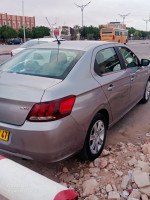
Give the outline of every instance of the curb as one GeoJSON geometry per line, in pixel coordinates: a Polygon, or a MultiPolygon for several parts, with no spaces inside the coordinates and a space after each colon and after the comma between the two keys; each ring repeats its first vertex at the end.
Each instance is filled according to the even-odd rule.
{"type": "Polygon", "coordinates": [[[76,200],[78,199],[78,195],[73,189],[69,189],[45,177],[27,168],[20,165],[15,162],[8,159],[0,155],[0,195],[1,195],[7,199],[12,200],[65,200],[76,200]]]}

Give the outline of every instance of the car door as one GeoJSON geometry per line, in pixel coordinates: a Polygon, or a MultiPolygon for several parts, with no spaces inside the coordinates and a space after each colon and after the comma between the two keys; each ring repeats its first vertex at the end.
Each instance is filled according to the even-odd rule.
{"type": "Polygon", "coordinates": [[[123,58],[126,69],[130,76],[131,89],[130,92],[130,102],[131,106],[136,104],[143,96],[145,88],[146,83],[148,79],[148,68],[140,66],[140,62],[137,56],[129,49],[125,47],[119,47],[120,52],[123,58]]]}
{"type": "Polygon", "coordinates": [[[123,64],[121,59],[119,57],[114,47],[110,46],[105,48],[103,47],[95,49],[93,55],[94,71],[93,75],[96,80],[98,81],[102,88],[108,100],[110,106],[114,123],[116,121],[124,115],[128,109],[129,101],[128,102],[130,91],[130,77],[126,70],[123,68],[123,64]]]}

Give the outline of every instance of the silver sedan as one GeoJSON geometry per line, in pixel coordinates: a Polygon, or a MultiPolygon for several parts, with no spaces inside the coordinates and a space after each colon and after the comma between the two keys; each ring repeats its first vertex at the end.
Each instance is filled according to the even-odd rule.
{"type": "Polygon", "coordinates": [[[150,77],[149,60],[145,59],[140,60],[132,51],[122,44],[115,43],[87,41],[78,41],[72,42],[65,41],[60,44],[58,43],[44,44],[25,50],[13,57],[4,64],[0,66],[0,150],[4,152],[30,159],[35,159],[40,161],[55,162],[66,158],[72,155],[79,153],[81,158],[88,160],[93,160],[99,156],[103,149],[105,142],[107,129],[115,123],[139,102],[145,103],[148,101],[150,93],[150,77]]]}

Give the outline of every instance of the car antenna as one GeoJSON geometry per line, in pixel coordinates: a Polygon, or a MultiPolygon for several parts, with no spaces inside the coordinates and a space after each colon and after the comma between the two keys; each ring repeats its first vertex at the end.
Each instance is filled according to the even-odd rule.
{"type": "Polygon", "coordinates": [[[61,43],[56,34],[55,35],[58,45],[62,44],[61,43]]]}
{"type": "Polygon", "coordinates": [[[57,41],[58,47],[57,59],[57,63],[58,61],[59,50],[59,46],[61,43],[56,34],[55,35],[57,41]]]}

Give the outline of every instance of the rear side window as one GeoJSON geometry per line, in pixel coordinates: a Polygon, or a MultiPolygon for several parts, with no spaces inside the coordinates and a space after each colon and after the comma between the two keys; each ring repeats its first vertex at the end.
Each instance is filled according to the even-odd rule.
{"type": "Polygon", "coordinates": [[[119,47],[119,49],[121,53],[124,60],[124,62],[127,68],[129,68],[139,66],[139,60],[135,54],[129,49],[124,47],[119,47]]]}
{"type": "Polygon", "coordinates": [[[109,48],[102,50],[98,52],[95,59],[95,63],[94,67],[95,71],[98,75],[100,75],[108,73],[117,71],[121,70],[121,65],[118,57],[114,49],[115,48],[109,48]]]}
{"type": "Polygon", "coordinates": [[[113,29],[111,28],[104,28],[106,29],[102,29],[102,34],[108,34],[113,32],[113,29]]]}
{"type": "Polygon", "coordinates": [[[72,50],[67,50],[59,49],[61,50],[55,49],[28,49],[26,50],[25,50],[13,57],[5,63],[0,67],[0,71],[5,71],[11,73],[25,74],[27,75],[40,76],[47,77],[51,78],[64,79],[75,65],[84,53],[82,51],[72,50]]]}

